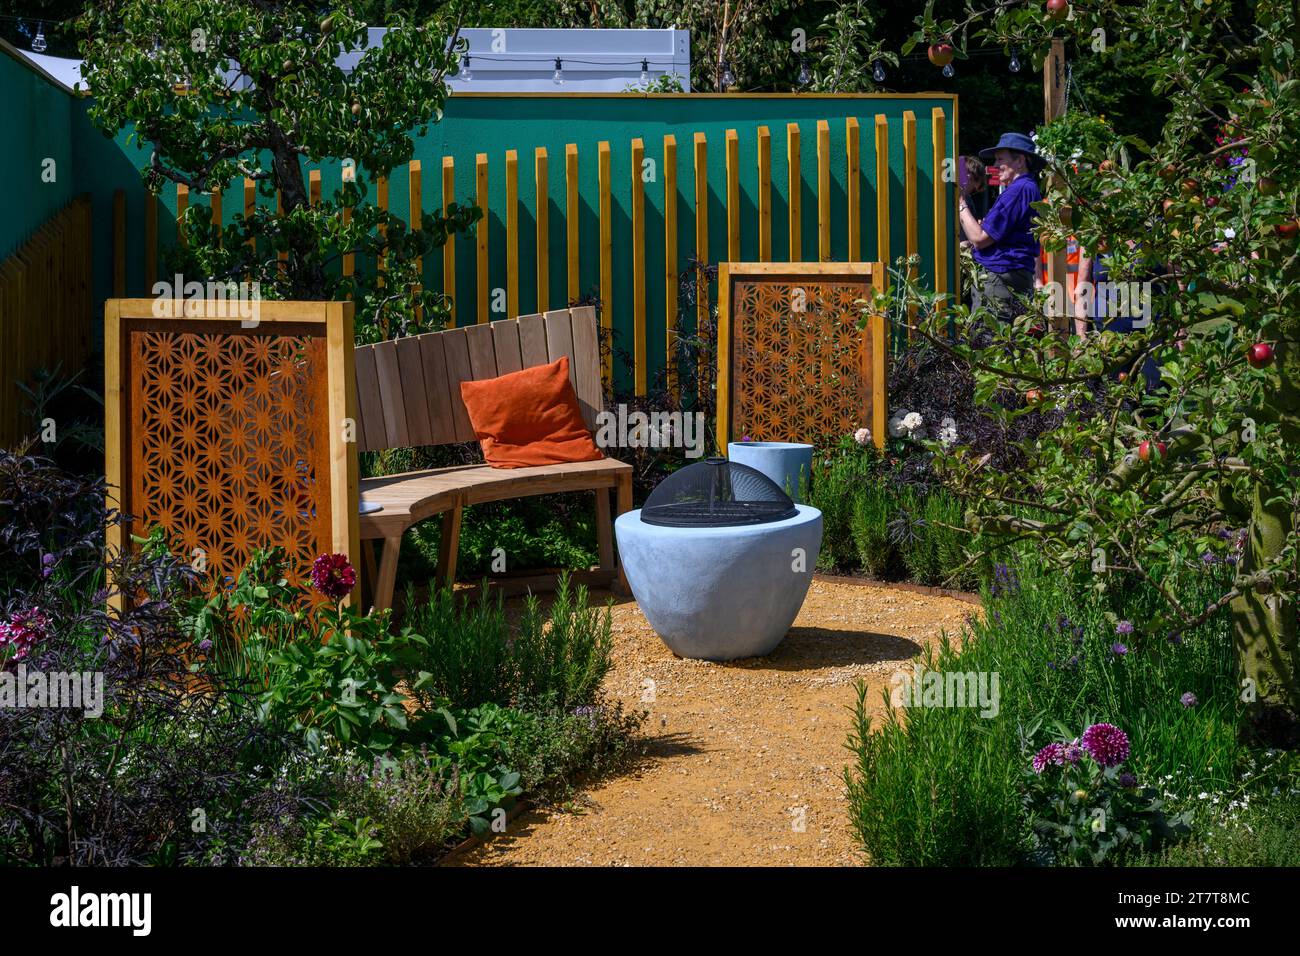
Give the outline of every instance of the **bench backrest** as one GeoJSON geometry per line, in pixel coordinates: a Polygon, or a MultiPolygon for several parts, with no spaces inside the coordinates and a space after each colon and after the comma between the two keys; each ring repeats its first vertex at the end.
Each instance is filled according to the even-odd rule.
{"type": "Polygon", "coordinates": [[[475,441],[459,389],[461,381],[486,379],[557,360],[562,355],[569,356],[569,374],[588,428],[595,429],[595,417],[603,405],[599,350],[595,308],[588,306],[445,330],[355,348],[355,363],[359,416],[357,437],[360,451],[475,441]]]}

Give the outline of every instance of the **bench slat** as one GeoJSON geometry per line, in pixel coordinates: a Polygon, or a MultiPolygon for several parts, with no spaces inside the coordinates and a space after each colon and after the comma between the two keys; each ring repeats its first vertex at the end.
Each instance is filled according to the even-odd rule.
{"type": "Polygon", "coordinates": [[[476,381],[494,378],[498,376],[491,323],[466,327],[464,332],[468,346],[472,378],[476,381]]]}
{"type": "Polygon", "coordinates": [[[460,382],[473,379],[468,343],[465,333],[466,329],[459,328],[435,334],[443,335],[446,361],[448,390],[455,427],[456,441],[466,442],[475,440],[475,436],[462,400],[460,390],[460,382]]]}
{"type": "Polygon", "coordinates": [[[576,393],[576,381],[575,360],[573,348],[573,338],[569,309],[545,312],[548,355],[548,362],[554,362],[562,356],[567,356],[569,360],[568,378],[576,393]]]}
{"type": "Polygon", "coordinates": [[[546,341],[545,317],[541,315],[522,316],[518,319],[521,350],[522,366],[526,368],[549,363],[546,341]]]}
{"type": "Polygon", "coordinates": [[[356,349],[354,355],[360,425],[358,437],[361,451],[383,450],[386,446],[386,435],[373,346],[364,346],[356,349]]]}
{"type": "Polygon", "coordinates": [[[586,306],[572,310],[573,349],[573,366],[576,371],[576,391],[585,422],[590,429],[595,430],[597,413],[603,409],[603,397],[600,373],[599,346],[594,307],[586,306]]]}
{"type": "Polygon", "coordinates": [[[397,358],[395,341],[386,341],[374,345],[376,373],[378,378],[380,399],[383,407],[387,447],[406,447],[410,444],[407,429],[404,397],[402,392],[400,372],[397,358]]]}
{"type": "Polygon", "coordinates": [[[456,442],[456,427],[451,396],[448,390],[448,375],[444,351],[445,333],[435,332],[418,336],[424,375],[427,388],[427,398],[431,444],[447,444],[456,442]]]}
{"type": "Polygon", "coordinates": [[[498,374],[502,375],[521,370],[522,363],[518,322],[498,321],[491,323],[498,374]]]}
{"type": "Polygon", "coordinates": [[[406,337],[396,341],[396,348],[403,394],[405,398],[404,407],[409,442],[415,446],[424,446],[433,444],[429,415],[428,392],[423,373],[420,341],[414,337],[406,337]]]}

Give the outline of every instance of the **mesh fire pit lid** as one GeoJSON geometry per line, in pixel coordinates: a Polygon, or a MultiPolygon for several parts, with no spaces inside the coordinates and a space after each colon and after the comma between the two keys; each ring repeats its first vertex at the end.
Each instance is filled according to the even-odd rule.
{"type": "Polygon", "coordinates": [[[710,458],[682,468],[661,482],[648,497],[641,511],[641,520],[652,525],[675,527],[713,527],[756,524],[780,521],[797,516],[798,510],[791,498],[774,482],[756,469],[722,458],[710,458]]]}

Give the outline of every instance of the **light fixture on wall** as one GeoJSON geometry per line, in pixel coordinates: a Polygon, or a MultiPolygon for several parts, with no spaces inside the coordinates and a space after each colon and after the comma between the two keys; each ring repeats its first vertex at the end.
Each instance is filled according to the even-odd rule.
{"type": "Polygon", "coordinates": [[[43,22],[38,25],[37,32],[31,43],[31,48],[34,52],[43,53],[47,48],[47,42],[43,32],[43,22]]]}
{"type": "Polygon", "coordinates": [[[467,53],[462,55],[461,61],[460,78],[467,83],[471,82],[472,78],[471,59],[467,53]]]}
{"type": "Polygon", "coordinates": [[[564,81],[562,62],[561,58],[555,58],[555,68],[553,76],[553,82],[557,85],[563,85],[564,81]]]}
{"type": "Polygon", "coordinates": [[[873,62],[873,80],[879,84],[884,83],[887,77],[883,62],[878,59],[873,62]]]}
{"type": "Polygon", "coordinates": [[[806,87],[812,82],[812,75],[808,65],[806,57],[800,56],[800,67],[797,82],[800,88],[806,87]]]}

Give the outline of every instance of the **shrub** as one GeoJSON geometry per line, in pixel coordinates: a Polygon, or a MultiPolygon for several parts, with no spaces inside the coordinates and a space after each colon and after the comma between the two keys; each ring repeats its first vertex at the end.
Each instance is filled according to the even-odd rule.
{"type": "Polygon", "coordinates": [[[834,449],[815,459],[808,503],[823,513],[823,534],[818,566],[825,570],[846,570],[858,566],[858,551],[853,532],[853,519],[856,498],[873,476],[876,460],[874,449],[861,448],[849,437],[834,449]]]}
{"type": "Polygon", "coordinates": [[[890,535],[889,525],[895,514],[897,503],[894,495],[881,483],[869,481],[858,489],[853,504],[851,529],[858,562],[868,573],[878,578],[890,576],[897,571],[899,555],[890,535]]]}

